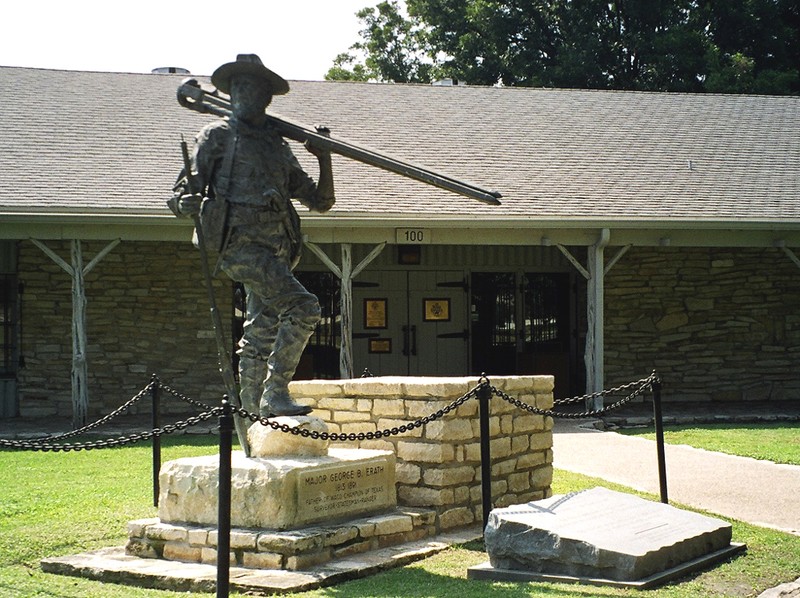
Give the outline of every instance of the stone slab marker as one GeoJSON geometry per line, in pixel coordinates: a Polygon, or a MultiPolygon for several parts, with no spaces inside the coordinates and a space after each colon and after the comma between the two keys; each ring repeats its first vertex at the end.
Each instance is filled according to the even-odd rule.
{"type": "MultiPolygon", "coordinates": [[[[330,449],[327,455],[289,458],[246,458],[241,451],[232,452],[232,500],[231,525],[235,527],[284,530],[300,528],[313,523],[382,512],[396,506],[394,455],[389,451],[358,449],[330,449]]],[[[178,459],[165,463],[160,472],[159,518],[165,523],[180,522],[209,525],[217,523],[218,457],[213,455],[178,459]]]]}
{"type": "Polygon", "coordinates": [[[624,581],[640,580],[731,546],[732,526],[724,521],[600,487],[586,491],[493,510],[485,532],[485,542],[491,565],[494,569],[525,571],[543,574],[624,581]]]}

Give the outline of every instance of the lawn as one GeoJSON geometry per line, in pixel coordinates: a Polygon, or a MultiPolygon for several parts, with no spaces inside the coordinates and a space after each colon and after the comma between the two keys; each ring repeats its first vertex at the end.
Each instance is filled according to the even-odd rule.
{"type": "MultiPolygon", "coordinates": [[[[665,442],[671,444],[681,444],[718,452],[787,464],[800,465],[800,422],[772,422],[768,423],[736,424],[731,423],[679,425],[665,427],[665,442]]],[[[655,440],[655,434],[652,427],[621,429],[617,431],[623,434],[641,436],[655,440]]]]}
{"type": "MultiPolygon", "coordinates": [[[[187,594],[135,588],[43,573],[38,565],[42,557],[71,554],[124,543],[128,520],[156,515],[152,502],[150,446],[143,444],[130,447],[63,453],[0,451],[0,595],[5,597],[114,598],[169,598],[187,594]]],[[[316,597],[396,596],[521,597],[613,596],[674,597],[754,596],[764,589],[796,578],[800,569],[800,537],[734,522],[734,541],[748,543],[747,554],[681,583],[646,592],[556,584],[504,583],[466,580],[466,567],[487,560],[479,543],[452,548],[426,560],[360,580],[356,580],[297,596],[316,597]]],[[[164,460],[214,452],[216,440],[212,437],[179,436],[165,439],[164,460]]],[[[562,493],[602,485],[619,490],[629,490],[580,475],[556,471],[553,492],[562,493]]]]}

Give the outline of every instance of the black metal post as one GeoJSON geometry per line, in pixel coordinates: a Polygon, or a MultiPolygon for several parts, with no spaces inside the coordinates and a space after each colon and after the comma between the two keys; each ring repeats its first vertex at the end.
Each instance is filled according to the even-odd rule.
{"type": "Polygon", "coordinates": [[[658,463],[661,503],[668,504],[667,482],[664,435],[661,401],[661,379],[654,373],[654,380],[652,384],[653,399],[654,417],[658,463]]]}
{"type": "Polygon", "coordinates": [[[229,594],[230,570],[230,541],[231,519],[231,485],[232,467],[231,463],[232,443],[232,438],[234,427],[233,412],[226,395],[222,402],[223,411],[219,419],[219,450],[218,493],[217,568],[217,598],[227,598],[229,594]]]}
{"type": "MultiPolygon", "coordinates": [[[[158,508],[160,490],[159,477],[161,461],[161,442],[160,435],[154,435],[152,442],[153,505],[158,508]]],[[[160,403],[161,397],[159,379],[154,373],[151,378],[152,420],[152,429],[156,429],[160,428],[161,424],[160,403]]]]}
{"type": "Polygon", "coordinates": [[[483,378],[477,393],[480,405],[479,412],[481,459],[481,478],[482,500],[483,530],[487,526],[492,504],[491,479],[491,463],[489,413],[491,394],[491,390],[487,379],[483,378]]]}

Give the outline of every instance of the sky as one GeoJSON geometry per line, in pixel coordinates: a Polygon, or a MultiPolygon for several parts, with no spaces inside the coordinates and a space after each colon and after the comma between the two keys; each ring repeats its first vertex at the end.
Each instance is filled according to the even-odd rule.
{"type": "Polygon", "coordinates": [[[377,5],[379,0],[83,0],[22,0],[8,3],[2,10],[3,33],[0,37],[0,66],[18,66],[70,70],[147,73],[158,67],[182,67],[197,75],[209,75],[220,65],[234,60],[239,53],[257,53],[266,66],[289,80],[322,80],[337,54],[344,52],[359,39],[358,33],[362,26],[355,13],[363,7],[377,5]]]}

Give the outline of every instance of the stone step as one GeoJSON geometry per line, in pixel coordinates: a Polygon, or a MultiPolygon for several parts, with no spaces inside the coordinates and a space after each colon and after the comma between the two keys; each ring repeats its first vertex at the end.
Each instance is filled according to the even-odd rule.
{"type": "MultiPolygon", "coordinates": [[[[263,569],[298,571],[336,559],[434,536],[436,532],[436,511],[398,507],[378,515],[374,515],[339,523],[284,531],[235,528],[231,529],[230,562],[232,566],[263,569]]],[[[215,527],[189,524],[165,523],[156,518],[131,521],[128,525],[128,540],[125,550],[130,556],[194,563],[213,564],[217,563],[217,531],[215,527]]]]}

